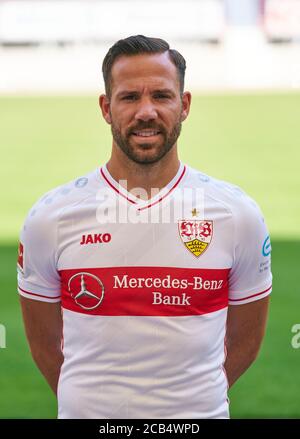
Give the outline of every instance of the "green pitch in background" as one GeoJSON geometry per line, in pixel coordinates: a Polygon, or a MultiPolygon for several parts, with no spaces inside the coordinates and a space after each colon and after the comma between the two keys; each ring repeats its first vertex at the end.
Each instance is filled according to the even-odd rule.
{"type": "MultiPolygon", "coordinates": [[[[258,202],[264,213],[272,238],[272,267],[274,282],[267,333],[260,355],[255,363],[229,392],[232,418],[279,417],[300,417],[300,349],[292,348],[292,327],[300,321],[299,267],[300,251],[300,179],[299,175],[300,157],[300,94],[230,95],[194,95],[190,117],[184,124],[179,143],[181,160],[208,174],[237,184],[258,202]]],[[[0,322],[6,329],[6,348],[0,348],[0,418],[56,418],[56,400],[31,359],[25,339],[16,289],[16,262],[18,234],[25,216],[32,204],[46,191],[92,170],[109,158],[111,139],[109,127],[103,122],[96,97],[74,97],[0,98],[1,192],[0,237],[0,273],[1,285],[0,322]]]]}

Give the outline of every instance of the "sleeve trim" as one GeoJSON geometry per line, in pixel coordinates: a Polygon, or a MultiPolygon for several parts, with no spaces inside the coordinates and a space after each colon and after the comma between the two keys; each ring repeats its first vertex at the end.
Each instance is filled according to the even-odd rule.
{"type": "Polygon", "coordinates": [[[263,291],[250,296],[238,299],[229,299],[230,302],[237,302],[249,299],[260,295],[264,294],[270,290],[271,290],[272,286],[271,284],[271,286],[263,291]]]}
{"type": "Polygon", "coordinates": [[[61,298],[60,294],[59,296],[53,296],[55,297],[49,296],[47,296],[43,295],[30,292],[23,289],[19,287],[18,287],[20,291],[26,294],[29,294],[30,295],[44,298],[49,299],[56,300],[54,299],[59,299],[61,298]]]}

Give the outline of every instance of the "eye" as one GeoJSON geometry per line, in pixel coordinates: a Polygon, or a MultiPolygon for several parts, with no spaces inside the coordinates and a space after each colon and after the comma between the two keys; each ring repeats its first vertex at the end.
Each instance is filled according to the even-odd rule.
{"type": "Polygon", "coordinates": [[[163,100],[170,99],[170,95],[169,95],[166,93],[155,93],[154,98],[155,99],[163,100]]]}
{"type": "Polygon", "coordinates": [[[158,93],[154,95],[155,99],[168,99],[171,97],[167,94],[162,93],[158,93]]]}
{"type": "Polygon", "coordinates": [[[122,97],[122,100],[129,101],[133,101],[137,99],[137,95],[131,94],[129,95],[124,95],[126,96],[122,97]]]}

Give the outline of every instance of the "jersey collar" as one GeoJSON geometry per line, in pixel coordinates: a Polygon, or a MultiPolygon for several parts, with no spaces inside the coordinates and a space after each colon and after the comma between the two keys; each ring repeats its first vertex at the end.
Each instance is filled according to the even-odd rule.
{"type": "Polygon", "coordinates": [[[186,173],[187,169],[186,165],[180,162],[180,165],[176,174],[172,180],[152,198],[147,200],[142,200],[133,194],[129,192],[114,179],[109,172],[105,163],[100,169],[100,173],[101,177],[111,189],[115,191],[118,195],[126,199],[130,203],[136,206],[139,211],[148,209],[155,205],[156,205],[169,196],[173,191],[179,185],[183,178],[186,173]]]}

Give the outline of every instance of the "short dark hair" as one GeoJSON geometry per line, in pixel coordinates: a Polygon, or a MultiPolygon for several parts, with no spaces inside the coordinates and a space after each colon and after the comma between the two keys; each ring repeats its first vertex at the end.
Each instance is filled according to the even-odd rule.
{"type": "Polygon", "coordinates": [[[124,39],[117,41],[108,51],[103,61],[102,67],[105,89],[107,96],[111,96],[111,81],[112,83],[111,73],[112,67],[117,58],[123,55],[129,56],[147,53],[152,54],[168,52],[171,59],[177,69],[179,80],[181,94],[183,93],[184,87],[184,81],[186,66],[186,62],[183,56],[178,51],[171,49],[168,43],[163,39],[147,37],[143,35],[136,35],[134,36],[130,36],[124,39]]]}

